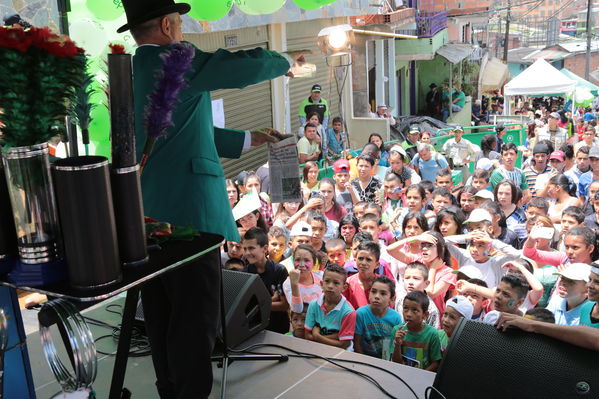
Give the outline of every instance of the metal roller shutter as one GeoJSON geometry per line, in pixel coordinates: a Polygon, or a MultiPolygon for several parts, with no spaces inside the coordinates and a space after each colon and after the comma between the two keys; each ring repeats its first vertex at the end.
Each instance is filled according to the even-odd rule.
{"type": "MultiPolygon", "coordinates": [[[[223,99],[226,128],[250,130],[259,128],[272,127],[273,123],[271,93],[271,84],[269,80],[240,89],[215,90],[211,93],[212,99],[223,99]]],[[[268,30],[266,26],[251,28],[247,28],[235,30],[194,35],[186,35],[186,39],[195,44],[200,48],[206,51],[215,51],[218,47],[223,47],[230,51],[246,50],[258,47],[268,48],[268,30]],[[238,45],[225,47],[228,38],[234,37],[238,45]]],[[[239,159],[220,158],[226,178],[233,178],[243,170],[255,170],[267,161],[267,146],[248,149],[239,159]]]]}
{"type": "Polygon", "coordinates": [[[320,30],[325,27],[345,23],[345,19],[323,19],[290,23],[287,24],[287,48],[290,50],[309,49],[313,53],[305,57],[307,62],[316,65],[316,72],[313,77],[307,78],[290,79],[289,84],[291,123],[292,132],[296,134],[300,125],[298,115],[298,108],[301,101],[310,95],[310,90],[313,84],[320,84],[322,87],[322,97],[327,100],[330,108],[330,120],[336,116],[340,116],[339,109],[339,98],[334,77],[334,68],[329,67],[324,56],[318,47],[317,42],[317,37],[320,30]]]}

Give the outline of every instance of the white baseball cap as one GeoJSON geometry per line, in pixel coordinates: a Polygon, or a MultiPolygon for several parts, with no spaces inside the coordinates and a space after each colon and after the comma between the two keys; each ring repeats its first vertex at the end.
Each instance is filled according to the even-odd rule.
{"type": "Polygon", "coordinates": [[[466,319],[471,319],[473,312],[473,306],[469,300],[463,296],[459,295],[449,299],[446,303],[446,307],[452,307],[466,319]]]}
{"type": "Polygon", "coordinates": [[[472,197],[476,197],[486,199],[490,199],[488,200],[494,201],[494,195],[491,191],[484,189],[479,191],[472,197]]]}
{"type": "Polygon", "coordinates": [[[457,270],[453,270],[452,273],[456,274],[461,273],[465,275],[468,279],[483,279],[483,276],[481,271],[476,267],[472,265],[465,265],[457,270]]]}
{"type": "Polygon", "coordinates": [[[581,263],[570,263],[566,268],[566,269],[560,272],[554,273],[554,275],[560,275],[568,279],[572,280],[583,281],[588,283],[590,275],[591,270],[591,266],[587,264],[581,263]]]}
{"type": "MultiPolygon", "coordinates": [[[[474,223],[478,222],[487,221],[492,222],[492,216],[487,210],[479,208],[475,208],[471,213],[469,217],[464,223],[464,224],[469,223],[474,223]]],[[[487,191],[485,190],[480,190],[483,191],[487,191]]]]}
{"type": "Polygon", "coordinates": [[[476,164],[476,169],[481,169],[488,170],[492,168],[493,166],[493,161],[487,158],[482,158],[478,160],[476,164]]]}
{"type": "Polygon", "coordinates": [[[297,221],[293,226],[290,232],[290,237],[303,236],[307,236],[311,237],[312,235],[312,230],[311,226],[307,223],[303,221],[297,221]]]}

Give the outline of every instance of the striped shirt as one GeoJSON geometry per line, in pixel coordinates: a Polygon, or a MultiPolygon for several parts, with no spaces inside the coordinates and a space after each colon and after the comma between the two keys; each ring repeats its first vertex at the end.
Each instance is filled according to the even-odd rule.
{"type": "Polygon", "coordinates": [[[536,191],[535,187],[537,179],[538,176],[542,174],[550,172],[552,169],[550,165],[546,165],[546,167],[544,171],[540,173],[536,172],[532,166],[528,167],[527,168],[523,170],[523,172],[526,178],[532,197],[536,197],[536,191]]]}

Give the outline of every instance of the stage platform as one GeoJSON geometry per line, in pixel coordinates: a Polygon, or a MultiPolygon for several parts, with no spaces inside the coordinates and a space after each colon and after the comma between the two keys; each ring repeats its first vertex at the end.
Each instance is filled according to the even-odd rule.
{"type": "MultiPolygon", "coordinates": [[[[335,399],[346,398],[386,398],[374,385],[359,377],[320,360],[290,358],[287,363],[265,362],[233,362],[228,371],[227,398],[259,399],[278,398],[300,398],[323,397],[335,399]]],[[[257,343],[274,343],[296,350],[339,359],[358,360],[379,366],[400,376],[414,389],[420,399],[424,399],[424,390],[433,383],[435,374],[296,338],[266,331],[258,334],[242,344],[241,348],[257,343]]],[[[36,310],[23,310],[26,314],[25,325],[29,324],[28,346],[37,398],[46,399],[57,393],[59,388],[44,358],[36,325],[36,310]]],[[[151,356],[129,358],[124,385],[132,392],[132,398],[159,399],[154,385],[155,379],[151,356]]],[[[369,374],[394,396],[403,399],[415,398],[413,394],[398,380],[386,373],[369,367],[348,364],[344,365],[369,374]]],[[[107,398],[114,357],[99,354],[98,376],[94,385],[98,398],[107,398]]],[[[118,305],[124,304],[124,297],[117,298],[83,311],[83,315],[115,325],[120,321],[119,316],[106,310],[108,305],[116,305],[110,309],[118,311],[118,305]]],[[[210,398],[219,398],[222,372],[215,364],[213,391],[210,398]]],[[[114,341],[110,338],[98,342],[98,349],[108,353],[117,350],[114,341]]],[[[94,339],[112,332],[108,329],[91,325],[94,339]]],[[[258,351],[265,353],[286,353],[281,349],[265,348],[258,351]]],[[[63,360],[67,360],[65,352],[60,350],[63,360]]],[[[61,340],[56,333],[55,340],[61,340]]]]}
{"type": "MultiPolygon", "coordinates": [[[[296,398],[300,399],[321,397],[328,398],[387,398],[378,388],[363,378],[335,366],[323,360],[313,359],[290,358],[287,362],[281,363],[265,361],[235,362],[229,366],[226,391],[228,398],[296,398]]],[[[255,344],[277,344],[294,350],[337,359],[353,360],[368,363],[382,368],[398,375],[416,392],[418,398],[424,399],[425,388],[433,384],[435,373],[429,372],[351,352],[333,347],[267,331],[263,331],[239,346],[243,348],[255,344]]],[[[415,398],[414,394],[396,378],[380,370],[370,367],[343,362],[343,365],[371,376],[385,389],[395,397],[405,399],[415,398]]],[[[213,366],[214,382],[211,398],[219,398],[222,370],[213,366]]],[[[277,348],[264,348],[256,351],[263,353],[276,353],[287,354],[291,352],[277,348]]]]}

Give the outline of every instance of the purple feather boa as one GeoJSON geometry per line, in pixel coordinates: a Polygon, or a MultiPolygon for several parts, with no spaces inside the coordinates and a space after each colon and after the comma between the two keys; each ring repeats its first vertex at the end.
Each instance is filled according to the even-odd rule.
{"type": "Polygon", "coordinates": [[[187,81],[184,76],[193,70],[191,63],[195,55],[195,48],[189,43],[178,42],[170,45],[170,49],[159,55],[163,62],[163,67],[156,75],[157,81],[156,88],[148,97],[148,103],[145,109],[145,125],[147,133],[147,140],[152,142],[161,137],[166,136],[166,129],[173,125],[172,118],[172,114],[176,104],[178,95],[187,85],[187,81]]]}

